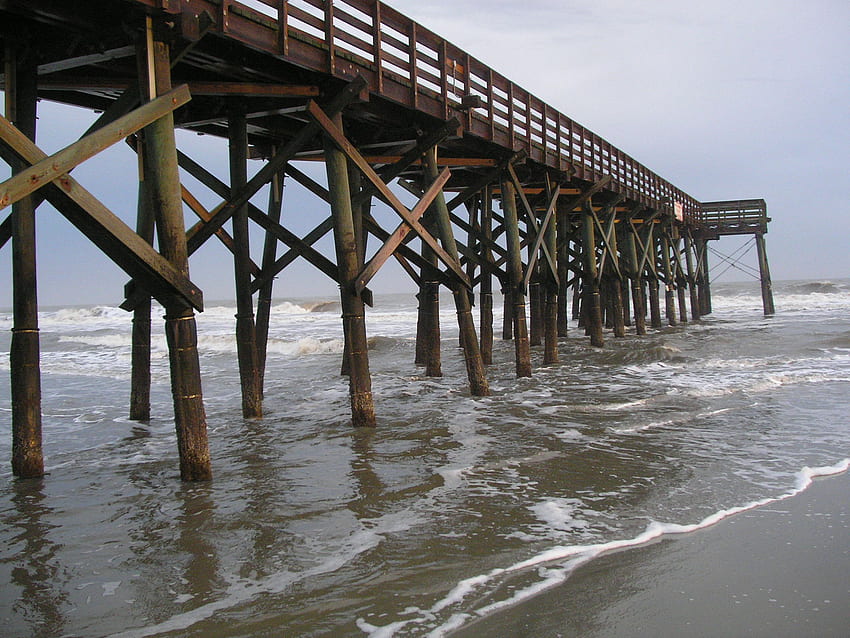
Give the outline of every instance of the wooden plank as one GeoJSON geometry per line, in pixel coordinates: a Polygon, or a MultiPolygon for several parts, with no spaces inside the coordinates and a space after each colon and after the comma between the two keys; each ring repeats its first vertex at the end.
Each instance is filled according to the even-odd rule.
{"type": "MultiPolygon", "coordinates": [[[[188,102],[191,98],[187,87],[183,85],[158,98],[88,135],[10,178],[0,185],[0,210],[8,206],[68,172],[81,163],[108,147],[132,134],[168,113],[188,102]]],[[[0,115],[0,138],[6,140],[14,125],[0,115]]]]}
{"type": "MultiPolygon", "coordinates": [[[[148,292],[165,306],[172,306],[176,300],[202,312],[203,308],[202,292],[187,277],[148,244],[119,218],[67,174],[45,186],[46,199],[62,214],[121,268],[140,283],[148,292]]],[[[13,127],[12,135],[0,143],[5,160],[17,158],[33,165],[45,159],[46,155],[13,127]]]]}

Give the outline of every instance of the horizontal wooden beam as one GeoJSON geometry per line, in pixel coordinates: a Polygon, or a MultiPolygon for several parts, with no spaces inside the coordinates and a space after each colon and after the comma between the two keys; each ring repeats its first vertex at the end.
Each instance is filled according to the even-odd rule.
{"type": "MultiPolygon", "coordinates": [[[[318,86],[238,82],[210,82],[193,80],[186,82],[192,94],[198,96],[282,97],[309,98],[320,96],[321,92],[318,86]]],[[[65,90],[88,91],[123,90],[137,83],[137,79],[131,78],[87,77],[69,76],[61,78],[40,78],[38,84],[39,90],[65,90]]]]}
{"type": "MultiPolygon", "coordinates": [[[[135,56],[136,54],[136,45],[128,45],[93,54],[84,55],[39,65],[37,71],[40,76],[81,67],[93,64],[101,64],[112,60],[135,56]]],[[[41,83],[43,79],[38,81],[41,83]]]]}
{"type": "MultiPolygon", "coordinates": [[[[486,158],[446,157],[438,157],[437,165],[445,167],[490,167],[497,166],[501,160],[486,158]]],[[[393,164],[401,160],[403,156],[399,155],[363,155],[363,158],[371,165],[380,165],[393,164]]],[[[298,158],[298,161],[322,162],[325,160],[324,155],[312,155],[298,158]]],[[[407,164],[418,166],[422,164],[422,160],[416,160],[407,164]]]]}

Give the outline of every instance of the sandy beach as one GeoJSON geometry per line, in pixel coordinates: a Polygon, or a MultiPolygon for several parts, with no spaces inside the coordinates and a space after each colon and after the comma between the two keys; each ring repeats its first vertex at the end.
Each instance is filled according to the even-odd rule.
{"type": "Polygon", "coordinates": [[[548,591],[519,606],[479,620],[453,636],[618,637],[738,637],[836,637],[850,635],[850,475],[846,474],[818,479],[808,490],[794,497],[730,517],[709,528],[688,534],[667,536],[651,544],[605,555],[579,568],[564,585],[548,591]]]}

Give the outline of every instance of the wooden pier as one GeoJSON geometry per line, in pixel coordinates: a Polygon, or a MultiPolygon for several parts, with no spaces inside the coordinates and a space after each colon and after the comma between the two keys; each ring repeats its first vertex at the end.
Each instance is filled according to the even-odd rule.
{"type": "Polygon", "coordinates": [[[0,245],[12,249],[14,319],[11,350],[13,470],[18,477],[43,476],[34,217],[44,199],[129,275],[122,305],[133,320],[131,419],[149,419],[151,298],[164,306],[181,474],[186,481],[211,477],[194,312],[203,311],[202,293],[190,278],[191,255],[214,236],[232,252],[236,287],[238,364],[245,418],[261,418],[269,312],[275,276],[300,257],[339,285],[345,343],[342,371],[349,377],[352,423],[357,426],[375,425],[364,317],[373,301],[369,283],[386,261],[396,259],[420,293],[416,359],[430,375],[441,375],[437,290],[443,285],[452,292],[471,395],[488,395],[486,368],[492,361],[494,283],[505,297],[504,337],[515,340],[516,376],[532,376],[531,348],[542,346],[546,365],[559,363],[558,338],[566,335],[569,298],[593,348],[626,334],[695,320],[711,311],[706,243],[734,230],[732,219],[758,236],[764,295],[771,291],[763,236],[768,222],[762,200],[702,203],[475,58],[385,4],[367,0],[0,0],[5,116],[0,122],[0,148],[14,175],[0,186],[0,245]],[[139,156],[138,198],[136,227],[132,229],[69,175],[77,164],[125,138],[139,156]],[[80,140],[48,158],[37,146],[37,101],[42,98],[102,113],[80,140]],[[228,185],[176,147],[175,127],[228,139],[230,176],[228,185]],[[284,179],[300,183],[317,197],[315,229],[301,237],[284,226],[280,198],[284,179]],[[187,174],[221,197],[219,206],[206,210],[180,180],[187,174]],[[398,215],[398,226],[384,229],[369,212],[376,197],[398,215]],[[298,169],[300,161],[323,161],[328,181],[322,185],[298,169]],[[248,245],[251,223],[266,233],[262,249],[248,245]],[[260,210],[250,200],[263,188],[270,192],[268,210],[260,210]],[[332,232],[335,254],[324,255],[315,244],[332,232]],[[418,202],[410,209],[398,198],[400,188],[415,194],[418,202]],[[263,160],[262,168],[248,179],[248,158],[263,160]],[[188,229],[186,214],[199,218],[188,229]]]}

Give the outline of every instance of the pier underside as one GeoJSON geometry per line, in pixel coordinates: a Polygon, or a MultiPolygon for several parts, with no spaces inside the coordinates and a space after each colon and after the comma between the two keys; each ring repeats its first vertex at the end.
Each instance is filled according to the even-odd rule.
{"type": "MultiPolygon", "coordinates": [[[[14,323],[11,349],[13,468],[20,477],[42,476],[34,217],[44,199],[129,275],[121,307],[133,315],[131,419],[149,419],[151,298],[165,307],[176,427],[184,480],[211,477],[194,312],[203,310],[202,293],[190,278],[191,255],[208,241],[221,241],[232,254],[237,306],[236,330],[243,416],[261,419],[266,348],[274,279],[299,258],[339,285],[345,341],[342,372],[349,377],[353,425],[375,425],[365,325],[366,308],[374,302],[369,283],[387,261],[396,260],[419,293],[417,360],[429,375],[440,376],[439,287],[452,291],[470,395],[488,395],[486,367],[492,360],[494,293],[501,291],[505,305],[504,338],[514,338],[517,376],[532,376],[531,348],[543,347],[545,365],[559,363],[558,340],[568,329],[568,300],[595,348],[608,338],[694,320],[711,311],[706,243],[725,233],[704,217],[722,208],[717,201],[707,208],[606,142],[462,51],[385,5],[369,0],[238,3],[227,0],[96,0],[84,3],[0,0],[5,116],[0,122],[0,149],[14,176],[0,186],[0,244],[13,254],[14,323]],[[113,144],[126,140],[139,156],[138,212],[132,228],[70,177],[75,166],[113,144]],[[37,100],[49,100],[99,112],[98,120],[76,143],[49,157],[39,149],[36,132],[37,100]],[[176,127],[228,140],[229,184],[176,147],[176,127]],[[299,235],[286,227],[281,195],[284,179],[299,183],[316,197],[314,230],[299,235]],[[205,208],[185,184],[188,175],[221,198],[217,207],[205,208]],[[370,212],[373,200],[382,201],[397,217],[394,225],[381,224],[370,212]],[[310,178],[302,162],[322,162],[326,180],[310,178]],[[264,231],[263,247],[249,245],[251,225],[264,231]],[[334,237],[332,254],[315,246],[325,235],[334,237]],[[261,190],[269,194],[265,211],[251,201],[261,190]],[[263,163],[249,180],[247,165],[252,159],[263,163]],[[416,198],[411,208],[398,196],[402,189],[416,198]]],[[[765,208],[756,230],[765,271],[765,208]]]]}

